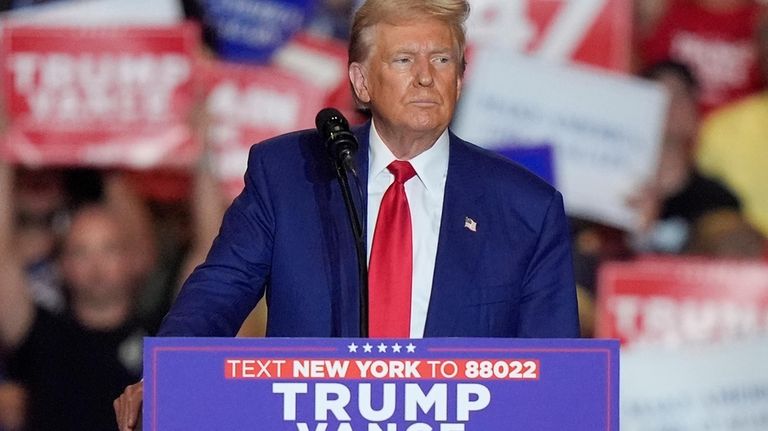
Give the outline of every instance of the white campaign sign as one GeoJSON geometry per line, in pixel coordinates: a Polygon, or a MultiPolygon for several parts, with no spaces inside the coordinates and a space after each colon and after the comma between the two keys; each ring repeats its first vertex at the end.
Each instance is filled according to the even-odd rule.
{"type": "Polygon", "coordinates": [[[57,26],[96,26],[119,25],[169,25],[181,22],[184,18],[181,2],[177,0],[83,0],[56,2],[17,9],[3,14],[1,21],[9,20],[16,24],[50,25],[57,26]]]}
{"type": "Polygon", "coordinates": [[[732,431],[765,431],[768,426],[768,338],[758,337],[737,341],[672,349],[645,346],[623,349],[621,355],[620,387],[621,411],[621,430],[626,431],[660,431],[664,430],[689,431],[727,430],[732,431]]]}
{"type": "Polygon", "coordinates": [[[554,145],[556,183],[563,193],[568,214],[632,230],[638,226],[638,214],[626,204],[629,197],[655,174],[667,101],[666,94],[654,84],[638,79],[583,66],[553,64],[545,60],[507,54],[502,56],[490,51],[478,52],[466,82],[453,128],[460,137],[482,146],[496,148],[550,142],[554,145]]]}

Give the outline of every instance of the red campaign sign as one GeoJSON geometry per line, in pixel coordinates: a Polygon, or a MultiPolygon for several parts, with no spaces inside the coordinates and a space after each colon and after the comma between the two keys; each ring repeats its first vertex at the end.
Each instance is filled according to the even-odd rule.
{"type": "Polygon", "coordinates": [[[213,61],[207,69],[205,82],[206,94],[206,108],[209,118],[208,139],[211,145],[216,170],[228,195],[234,198],[242,189],[249,148],[254,144],[277,135],[300,129],[314,128],[315,115],[324,105],[326,94],[324,90],[296,76],[272,66],[265,67],[245,66],[213,61]]]}
{"type": "Polygon", "coordinates": [[[596,333],[598,337],[619,338],[625,346],[633,344],[659,344],[671,346],[701,342],[712,342],[768,332],[768,264],[759,261],[749,262],[706,260],[682,258],[653,258],[630,262],[616,262],[605,264],[599,271],[596,333]]]}
{"type": "Polygon", "coordinates": [[[3,30],[2,58],[4,66],[2,70],[5,104],[10,122],[4,142],[0,148],[4,157],[16,162],[31,164],[149,167],[167,166],[180,167],[189,165],[197,158],[199,150],[188,124],[188,117],[194,102],[195,59],[199,48],[199,28],[192,23],[177,26],[136,28],[130,27],[89,28],[7,27],[3,30]]]}
{"type": "Polygon", "coordinates": [[[340,110],[352,125],[362,123],[366,118],[357,111],[352,95],[348,77],[348,63],[347,44],[338,40],[318,38],[306,33],[298,33],[289,43],[282,47],[274,57],[274,65],[282,69],[301,77],[306,81],[326,92],[325,106],[333,106],[340,110]]]}
{"type": "Polygon", "coordinates": [[[613,70],[628,71],[630,64],[632,25],[632,2],[625,0],[597,0],[593,1],[573,0],[471,0],[472,11],[468,25],[470,45],[475,49],[486,47],[506,49],[523,52],[557,62],[573,61],[597,66],[613,70]]]}
{"type": "Polygon", "coordinates": [[[754,1],[729,2],[731,6],[717,7],[702,1],[677,1],[671,2],[651,32],[638,42],[638,57],[645,68],[668,58],[688,65],[697,79],[697,100],[702,113],[706,114],[714,109],[759,91],[765,86],[756,36],[768,9],[764,2],[754,1]]]}

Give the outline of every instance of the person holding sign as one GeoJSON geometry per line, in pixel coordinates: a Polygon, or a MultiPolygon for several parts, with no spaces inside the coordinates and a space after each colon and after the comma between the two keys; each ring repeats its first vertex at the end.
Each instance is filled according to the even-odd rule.
{"type": "MultiPolygon", "coordinates": [[[[579,337],[579,328],[568,231],[560,193],[520,166],[460,139],[448,130],[462,86],[465,37],[463,24],[470,10],[467,0],[368,0],[356,11],[349,48],[349,76],[356,99],[371,112],[372,120],[353,130],[360,144],[356,165],[367,194],[362,200],[369,257],[370,337],[579,337]]],[[[358,279],[354,241],[332,165],[319,134],[315,130],[291,133],[252,146],[243,191],[228,210],[206,261],[191,274],[159,330],[159,336],[232,336],[258,300],[265,294],[269,305],[267,335],[289,337],[358,337],[358,279]]],[[[114,404],[121,431],[136,427],[143,385],[131,385],[114,404]]]]}

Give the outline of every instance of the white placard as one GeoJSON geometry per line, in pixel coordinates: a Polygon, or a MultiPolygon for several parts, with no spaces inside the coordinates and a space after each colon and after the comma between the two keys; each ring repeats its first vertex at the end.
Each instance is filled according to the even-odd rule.
{"type": "Polygon", "coordinates": [[[487,51],[477,53],[472,61],[471,76],[467,77],[453,129],[461,137],[482,146],[492,148],[550,141],[554,146],[556,182],[564,196],[566,208],[569,214],[632,230],[638,227],[638,214],[626,203],[630,196],[655,175],[668,97],[659,86],[647,81],[583,66],[554,64],[545,60],[487,51]]]}
{"type": "Polygon", "coordinates": [[[98,26],[121,25],[167,25],[181,22],[185,18],[180,0],[69,0],[21,8],[2,14],[3,22],[11,22],[17,24],[25,24],[63,26],[98,26]]]}
{"type": "Polygon", "coordinates": [[[768,431],[768,338],[759,337],[718,344],[676,349],[652,348],[646,346],[623,350],[621,354],[620,390],[622,431],[703,431],[712,430],[747,431],[768,431]]]}

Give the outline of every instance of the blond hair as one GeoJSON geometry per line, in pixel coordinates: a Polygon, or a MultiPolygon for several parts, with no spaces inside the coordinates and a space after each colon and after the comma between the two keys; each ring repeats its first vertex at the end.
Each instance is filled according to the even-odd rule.
{"type": "Polygon", "coordinates": [[[352,25],[349,46],[349,63],[356,62],[364,62],[370,54],[373,45],[371,30],[376,24],[381,23],[397,24],[427,17],[437,19],[447,24],[450,28],[455,41],[459,56],[460,74],[463,74],[465,67],[464,50],[466,42],[465,31],[465,22],[469,14],[470,7],[467,0],[368,0],[356,11],[352,25]]]}

